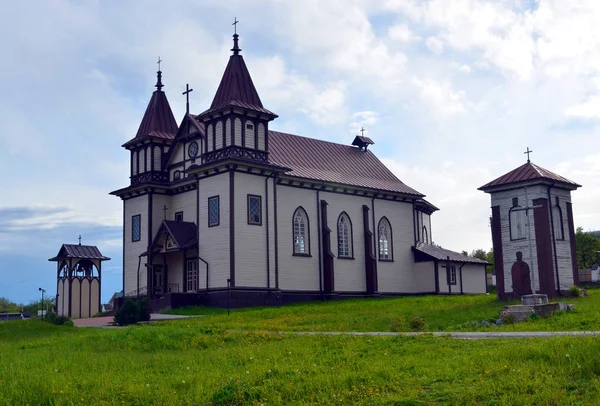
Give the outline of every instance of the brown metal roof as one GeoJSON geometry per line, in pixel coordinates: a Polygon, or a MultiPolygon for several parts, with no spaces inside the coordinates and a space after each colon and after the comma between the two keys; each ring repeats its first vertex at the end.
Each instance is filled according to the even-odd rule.
{"type": "Polygon", "coordinates": [[[447,261],[463,263],[469,263],[485,265],[492,265],[485,261],[465,255],[430,244],[418,243],[417,246],[413,246],[412,249],[415,254],[415,259],[417,262],[430,260],[447,261]]]}
{"type": "Polygon", "coordinates": [[[424,199],[419,199],[414,203],[417,208],[430,214],[434,212],[439,210],[439,208],[424,199]]]}
{"type": "Polygon", "coordinates": [[[553,182],[557,182],[565,186],[568,186],[574,189],[581,187],[581,185],[554,173],[530,162],[528,162],[523,165],[482,186],[478,188],[478,190],[487,191],[499,186],[509,185],[524,182],[535,180],[544,180],[553,182]]]}
{"type": "Polygon", "coordinates": [[[57,261],[68,258],[85,259],[95,259],[103,261],[108,260],[111,258],[103,256],[99,250],[96,246],[83,245],[71,244],[63,244],[56,257],[50,258],[49,261],[57,261]]]}
{"type": "Polygon", "coordinates": [[[230,58],[210,108],[200,115],[210,114],[211,112],[230,107],[236,107],[255,111],[276,117],[277,115],[263,107],[262,103],[243,58],[239,53],[239,48],[230,58]]]}
{"type": "Polygon", "coordinates": [[[178,127],[168,101],[165,93],[161,90],[162,86],[159,74],[159,80],[157,84],[157,90],[153,93],[141,122],[135,137],[123,145],[125,147],[142,140],[148,137],[152,137],[162,139],[173,139],[178,129],[178,127]]]}
{"type": "Polygon", "coordinates": [[[293,169],[288,174],[296,177],[329,182],[412,195],[420,197],[424,195],[404,184],[370,151],[363,151],[353,146],[340,144],[274,131],[269,131],[269,161],[275,164],[293,169]]]}

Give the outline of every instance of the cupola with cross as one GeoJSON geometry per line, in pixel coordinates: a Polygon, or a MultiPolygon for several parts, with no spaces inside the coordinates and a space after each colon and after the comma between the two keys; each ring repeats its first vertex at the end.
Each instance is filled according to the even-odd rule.
{"type": "MultiPolygon", "coordinates": [[[[268,161],[268,123],[278,116],[274,113],[264,108],[243,58],[238,44],[239,36],[236,29],[233,38],[232,53],[210,108],[199,115],[198,119],[205,124],[207,141],[203,161],[206,163],[227,158],[240,158],[261,161],[268,161]]],[[[237,18],[232,25],[237,28],[237,18]]]]}
{"type": "Polygon", "coordinates": [[[165,93],[163,92],[162,75],[160,68],[161,61],[159,57],[158,65],[156,89],[153,93],[139,127],[134,138],[122,145],[131,152],[130,175],[131,185],[153,182],[168,182],[168,175],[164,168],[164,161],[166,154],[178,131],[178,127],[165,93]]]}

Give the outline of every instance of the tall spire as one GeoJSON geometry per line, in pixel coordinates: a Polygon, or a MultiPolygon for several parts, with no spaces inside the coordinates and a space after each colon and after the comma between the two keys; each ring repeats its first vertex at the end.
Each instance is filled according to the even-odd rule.
{"type": "Polygon", "coordinates": [[[157,83],[155,86],[159,92],[160,91],[161,91],[163,86],[162,81],[162,73],[160,69],[160,64],[162,61],[159,56],[157,62],[158,66],[157,77],[157,83]]]}

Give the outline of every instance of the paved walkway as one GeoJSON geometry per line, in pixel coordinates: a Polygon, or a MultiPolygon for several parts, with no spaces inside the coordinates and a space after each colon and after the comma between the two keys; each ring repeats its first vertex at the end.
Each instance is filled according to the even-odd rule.
{"type": "Polygon", "coordinates": [[[496,332],[490,331],[488,332],[272,332],[278,334],[314,335],[340,335],[363,336],[435,336],[450,337],[460,339],[475,339],[498,338],[523,338],[542,337],[565,336],[600,336],[600,331],[568,331],[516,332],[496,332]]]}
{"type": "MultiPolygon", "coordinates": [[[[109,316],[105,317],[101,317],[81,319],[77,319],[73,320],[75,327],[113,327],[113,316],[109,316]]],[[[154,313],[150,315],[150,322],[154,322],[158,321],[169,320],[183,319],[197,317],[202,317],[200,316],[194,316],[174,315],[154,313]]]]}

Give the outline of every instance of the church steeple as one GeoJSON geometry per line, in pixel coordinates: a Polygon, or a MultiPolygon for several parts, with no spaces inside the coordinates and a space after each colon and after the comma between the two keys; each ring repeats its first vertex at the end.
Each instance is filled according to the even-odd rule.
{"type": "Polygon", "coordinates": [[[206,128],[207,140],[206,153],[203,158],[203,162],[208,162],[226,157],[234,157],[262,161],[268,161],[268,123],[278,116],[264,107],[242,56],[237,31],[237,18],[233,24],[236,28],[233,35],[233,44],[232,53],[216,92],[210,108],[199,115],[198,119],[204,122],[206,128]]]}

